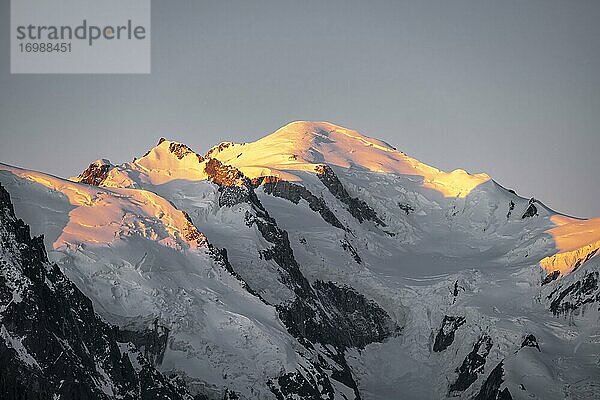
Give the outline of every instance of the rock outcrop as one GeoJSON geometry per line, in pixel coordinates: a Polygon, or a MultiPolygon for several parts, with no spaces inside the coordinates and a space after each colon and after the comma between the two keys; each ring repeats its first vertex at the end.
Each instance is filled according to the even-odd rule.
{"type": "Polygon", "coordinates": [[[482,335],[474,345],[473,349],[465,358],[461,366],[457,370],[458,376],[455,382],[450,385],[449,390],[449,395],[459,395],[471,386],[477,379],[479,375],[483,373],[486,360],[492,346],[492,341],[490,337],[486,335],[482,335]]]}
{"type": "Polygon", "coordinates": [[[364,201],[354,197],[351,197],[331,167],[324,164],[322,165],[318,165],[315,170],[318,177],[321,181],[336,198],[346,205],[349,212],[354,217],[360,222],[371,221],[380,226],[386,227],[386,225],[377,215],[375,211],[364,201]]]}
{"type": "Polygon", "coordinates": [[[90,164],[87,169],[82,172],[76,179],[79,182],[87,184],[96,186],[100,186],[107,177],[110,170],[113,167],[108,160],[104,159],[100,159],[90,164]]]}
{"type": "Polygon", "coordinates": [[[460,316],[449,316],[445,315],[443,320],[441,326],[436,335],[435,340],[433,347],[433,352],[440,352],[445,350],[453,343],[455,335],[456,330],[465,323],[466,319],[460,316]]]}

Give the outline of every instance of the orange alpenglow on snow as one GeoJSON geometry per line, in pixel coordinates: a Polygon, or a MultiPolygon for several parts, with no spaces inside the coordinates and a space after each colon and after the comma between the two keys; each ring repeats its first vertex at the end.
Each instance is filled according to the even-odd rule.
{"type": "Polygon", "coordinates": [[[239,168],[247,177],[254,178],[269,175],[292,181],[301,180],[292,171],[305,171],[314,172],[316,166],[323,163],[344,168],[357,167],[375,172],[422,176],[422,186],[438,191],[446,197],[465,197],[477,186],[491,179],[487,174],[470,175],[463,170],[456,170],[448,173],[427,165],[406,155],[382,141],[365,136],[356,131],[348,129],[326,122],[311,122],[300,121],[290,123],[270,135],[251,143],[238,144],[224,143],[206,155],[239,168]]]}
{"type": "Polygon", "coordinates": [[[561,275],[565,275],[595,255],[600,247],[600,218],[585,220],[581,220],[557,214],[552,216],[551,221],[557,226],[545,231],[551,235],[554,240],[558,252],[551,256],[545,258],[540,261],[540,265],[549,273],[556,270],[560,271],[561,275]]]}
{"type": "Polygon", "coordinates": [[[165,183],[176,179],[189,180],[205,180],[207,177],[204,171],[203,158],[186,146],[182,144],[161,139],[156,147],[152,149],[142,157],[127,166],[133,169],[139,170],[145,173],[151,183],[157,185],[165,183]]]}
{"type": "Polygon", "coordinates": [[[139,189],[113,188],[102,188],[77,183],[50,175],[0,164],[0,169],[64,194],[74,208],[69,213],[69,221],[58,238],[53,244],[54,249],[82,244],[93,245],[104,245],[112,243],[119,238],[136,234],[158,242],[168,247],[179,249],[183,248],[196,249],[206,246],[205,238],[189,221],[184,213],[177,209],[168,201],[152,192],[139,189]]]}

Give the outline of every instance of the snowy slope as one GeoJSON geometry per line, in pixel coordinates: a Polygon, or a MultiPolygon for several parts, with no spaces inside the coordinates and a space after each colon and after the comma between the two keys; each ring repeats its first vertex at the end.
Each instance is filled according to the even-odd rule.
{"type": "Polygon", "coordinates": [[[523,199],[483,174],[470,175],[461,169],[448,173],[426,165],[380,141],[348,129],[323,122],[294,122],[253,143],[237,144],[225,141],[202,156],[183,144],[161,139],[155,148],[130,163],[116,166],[102,159],[91,164],[82,174],[69,181],[0,164],[0,180],[13,195],[17,208],[36,233],[46,233],[51,257],[94,303],[106,319],[122,326],[141,325],[157,319],[172,331],[160,368],[186,376],[192,385],[213,388],[216,397],[228,389],[246,398],[306,398],[330,396],[367,399],[460,397],[465,398],[595,398],[600,392],[598,353],[598,304],[592,274],[599,269],[596,253],[600,245],[600,219],[578,220],[554,212],[535,199],[523,199]],[[215,248],[226,249],[226,258],[215,248]]]}
{"type": "Polygon", "coordinates": [[[100,399],[155,400],[167,398],[174,400],[191,400],[192,396],[181,385],[156,371],[154,365],[125,336],[126,332],[105,323],[95,313],[90,300],[71,282],[66,278],[58,267],[48,262],[42,238],[30,236],[29,227],[16,217],[10,197],[4,187],[0,185],[0,351],[0,398],[7,400],[32,399],[60,399],[69,400],[100,399]]]}
{"type": "Polygon", "coordinates": [[[43,233],[48,226],[63,232],[51,243],[50,256],[73,282],[93,301],[101,315],[110,322],[130,330],[140,329],[157,320],[170,330],[169,345],[161,358],[161,370],[180,371],[194,392],[214,392],[218,399],[229,389],[250,398],[272,398],[267,381],[309,363],[295,352],[300,346],[288,333],[277,317],[276,310],[248,292],[213,253],[192,224],[167,201],[150,192],[134,189],[108,189],[79,184],[39,173],[1,165],[0,180],[14,196],[17,210],[26,220],[43,222],[31,224],[34,233],[43,233]],[[42,213],[58,217],[49,221],[42,213]]]}
{"type": "MultiPolygon", "coordinates": [[[[283,180],[307,182],[307,177],[297,172],[302,171],[314,172],[318,166],[324,164],[332,166],[342,181],[354,186],[357,194],[364,194],[363,200],[372,198],[371,206],[380,206],[380,214],[398,214],[398,207],[407,205],[414,209],[416,219],[426,214],[438,213],[430,218],[421,218],[417,225],[436,223],[430,230],[436,234],[442,233],[444,241],[449,238],[444,225],[448,224],[449,230],[456,229],[469,234],[469,245],[483,235],[490,244],[493,234],[514,236],[514,231],[520,231],[544,228],[552,237],[554,249],[547,252],[569,253],[584,248],[593,250],[599,248],[600,230],[600,218],[592,220],[579,220],[567,217],[548,209],[539,202],[523,199],[494,183],[487,174],[471,175],[460,169],[448,173],[426,165],[408,156],[385,143],[351,130],[328,123],[299,121],[288,124],[272,134],[252,143],[237,144],[225,142],[209,151],[206,157],[213,157],[238,168],[250,178],[265,176],[274,176],[283,180]],[[534,225],[525,217],[533,204],[532,216],[541,217],[534,225]],[[520,220],[526,223],[513,224],[520,220]],[[439,215],[439,210],[446,215],[439,215]]],[[[555,267],[563,272],[569,272],[568,262],[561,260],[546,260],[543,265],[549,273],[555,267]]],[[[407,225],[394,220],[391,225],[398,229],[392,232],[402,234],[407,225]],[[394,226],[393,222],[399,222],[402,226],[394,226]]],[[[317,184],[316,191],[323,190],[317,184]]],[[[460,253],[461,258],[467,254],[460,253]]]]}

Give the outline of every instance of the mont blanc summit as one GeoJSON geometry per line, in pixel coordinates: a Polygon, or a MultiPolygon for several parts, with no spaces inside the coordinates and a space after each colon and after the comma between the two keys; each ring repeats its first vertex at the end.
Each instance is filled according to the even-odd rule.
{"type": "Polygon", "coordinates": [[[328,122],[293,122],[252,143],[221,142],[207,151],[166,139],[132,156],[133,162],[116,165],[104,158],[92,162],[78,175],[67,179],[0,163],[0,342],[2,371],[17,371],[0,380],[0,398],[26,399],[34,384],[43,386],[48,398],[73,399],[445,399],[591,399],[600,397],[599,286],[600,219],[582,220],[551,210],[538,199],[522,198],[484,173],[472,174],[460,169],[446,172],[420,162],[383,141],[328,122]]]}

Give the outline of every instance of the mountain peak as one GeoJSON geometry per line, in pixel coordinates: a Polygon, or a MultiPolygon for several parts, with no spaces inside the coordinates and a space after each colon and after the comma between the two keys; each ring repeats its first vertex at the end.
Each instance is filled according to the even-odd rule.
{"type": "Polygon", "coordinates": [[[135,159],[133,163],[143,165],[147,168],[155,169],[168,168],[177,165],[177,168],[181,168],[180,162],[187,165],[194,164],[204,161],[204,157],[194,151],[185,144],[165,139],[166,138],[160,138],[157,145],[148,151],[140,158],[135,159]]]}
{"type": "MultiPolygon", "coordinates": [[[[465,197],[477,186],[492,179],[486,174],[470,174],[462,169],[446,172],[430,166],[412,158],[381,140],[367,136],[357,131],[323,121],[295,121],[254,142],[244,143],[223,142],[209,150],[203,157],[185,144],[161,138],[155,146],[141,157],[122,167],[143,171],[150,183],[161,184],[175,179],[188,180],[207,180],[204,161],[212,158],[236,168],[250,179],[272,176],[291,181],[303,180],[298,172],[314,172],[317,166],[324,164],[334,167],[367,171],[378,173],[402,175],[422,178],[421,185],[426,188],[436,190],[445,197],[465,197]]],[[[128,181],[127,177],[114,171],[108,160],[98,160],[74,180],[86,183],[112,185],[106,178],[110,173],[114,181],[122,182],[128,181]]]]}
{"type": "Polygon", "coordinates": [[[127,165],[132,168],[144,171],[148,174],[151,181],[155,183],[163,183],[169,180],[176,179],[204,179],[205,177],[201,163],[205,160],[202,156],[198,154],[185,144],[161,138],[157,145],[144,154],[141,158],[137,158],[131,163],[127,165]]]}
{"type": "Polygon", "coordinates": [[[105,159],[98,159],[90,164],[87,169],[83,171],[80,175],[71,179],[73,181],[92,185],[99,186],[106,178],[112,166],[109,160],[105,159]]]}
{"type": "Polygon", "coordinates": [[[357,131],[325,121],[294,121],[282,127],[273,133],[257,141],[259,142],[275,141],[281,139],[291,141],[300,151],[308,146],[317,146],[324,143],[339,143],[348,146],[368,146],[383,150],[395,151],[395,148],[380,140],[366,136],[357,131]]]}
{"type": "Polygon", "coordinates": [[[171,154],[175,155],[180,160],[190,154],[194,155],[202,161],[203,157],[193,151],[191,148],[184,144],[179,142],[168,140],[161,136],[156,146],[147,152],[142,158],[148,157],[149,155],[153,154],[160,157],[160,156],[167,157],[171,154]]]}
{"type": "Polygon", "coordinates": [[[343,168],[353,168],[382,173],[421,176],[425,187],[439,191],[446,197],[464,197],[478,185],[491,180],[487,174],[472,175],[460,169],[448,173],[427,165],[397,150],[386,142],[364,135],[360,132],[327,122],[295,121],[284,126],[271,134],[251,143],[239,144],[224,143],[206,154],[238,168],[249,178],[272,175],[288,180],[296,181],[300,179],[293,171],[313,171],[318,164],[326,164],[343,168]]]}
{"type": "Polygon", "coordinates": [[[101,158],[95,161],[90,164],[91,167],[91,165],[99,167],[103,166],[108,165],[110,166],[111,164],[110,160],[101,158]]]}

